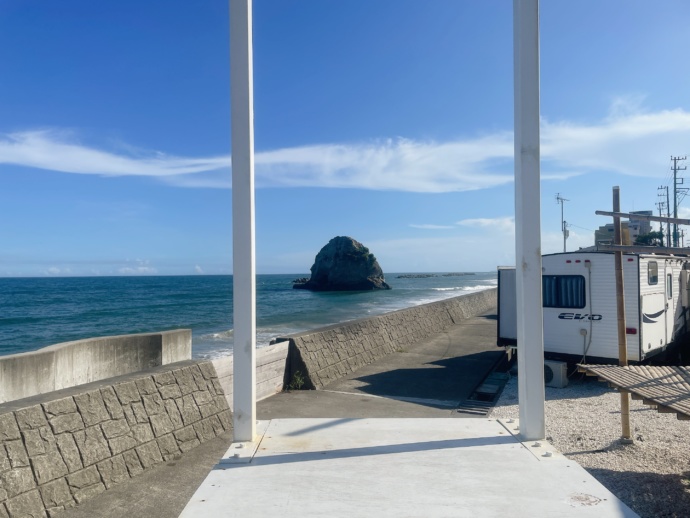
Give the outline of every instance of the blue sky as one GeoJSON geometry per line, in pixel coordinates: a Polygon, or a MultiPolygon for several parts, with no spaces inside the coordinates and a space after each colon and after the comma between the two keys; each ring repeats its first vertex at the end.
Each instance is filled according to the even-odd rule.
{"type": "MultiPolygon", "coordinates": [[[[374,251],[384,271],[489,271],[514,262],[512,1],[410,0],[254,0],[254,30],[257,270],[261,273],[307,273],[319,249],[335,235],[351,235],[374,251]]],[[[231,228],[228,6],[226,0],[119,2],[4,0],[0,7],[0,276],[231,273],[231,228]]],[[[690,4],[686,0],[541,1],[542,233],[544,253],[563,249],[557,191],[567,198],[564,217],[571,225],[568,249],[591,245],[595,228],[609,221],[593,211],[611,209],[611,186],[620,185],[623,210],[656,210],[657,187],[670,184],[670,157],[690,152],[690,69],[686,64],[690,40],[690,4]]],[[[690,218],[690,200],[683,200],[679,215],[690,218]]]]}

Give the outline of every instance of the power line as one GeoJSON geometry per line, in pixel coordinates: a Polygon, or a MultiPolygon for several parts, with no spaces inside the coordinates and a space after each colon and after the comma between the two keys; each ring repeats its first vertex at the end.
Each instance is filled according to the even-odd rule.
{"type": "Polygon", "coordinates": [[[587,228],[572,224],[573,223],[567,223],[568,228],[569,227],[573,227],[588,231],[593,232],[595,232],[595,230],[587,228]]]}
{"type": "Polygon", "coordinates": [[[666,173],[664,181],[665,184],[669,184],[671,183],[673,179],[672,164],[672,158],[670,158],[666,168],[666,173]]]}

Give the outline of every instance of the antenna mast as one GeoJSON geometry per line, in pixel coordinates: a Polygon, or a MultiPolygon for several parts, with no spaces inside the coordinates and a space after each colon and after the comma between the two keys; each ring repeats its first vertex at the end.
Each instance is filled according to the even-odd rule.
{"type": "MultiPolygon", "coordinates": [[[[658,196],[660,201],[656,204],[659,210],[659,217],[663,216],[670,217],[669,196],[668,186],[660,186],[658,189],[658,196]]],[[[670,223],[666,222],[667,227],[665,233],[667,248],[672,246],[671,240],[670,223]]],[[[664,229],[663,222],[660,222],[659,227],[662,237],[662,244],[663,246],[664,229]]]]}
{"type": "Polygon", "coordinates": [[[564,202],[569,200],[564,198],[557,192],[556,197],[557,204],[561,204],[561,224],[563,235],[563,252],[566,253],[566,241],[569,233],[567,229],[567,223],[564,219],[564,202]]]}

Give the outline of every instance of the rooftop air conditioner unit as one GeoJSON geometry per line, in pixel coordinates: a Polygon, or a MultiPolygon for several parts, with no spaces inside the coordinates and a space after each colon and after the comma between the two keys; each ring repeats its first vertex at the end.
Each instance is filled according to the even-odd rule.
{"type": "Polygon", "coordinates": [[[563,388],[568,385],[567,370],[567,362],[551,361],[544,361],[544,377],[546,386],[559,388],[563,388]]]}

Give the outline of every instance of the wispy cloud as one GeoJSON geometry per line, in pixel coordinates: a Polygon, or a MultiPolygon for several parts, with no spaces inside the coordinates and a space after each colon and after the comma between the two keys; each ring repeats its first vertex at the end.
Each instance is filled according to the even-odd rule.
{"type": "Polygon", "coordinates": [[[72,270],[69,268],[61,268],[54,266],[52,266],[42,271],[43,274],[47,276],[52,276],[56,277],[63,276],[68,276],[72,275],[72,270]]]}
{"type": "MultiPolygon", "coordinates": [[[[303,187],[348,188],[416,192],[446,192],[476,190],[513,182],[513,137],[510,131],[494,133],[442,142],[413,140],[401,138],[342,144],[338,143],[302,146],[257,152],[255,158],[257,187],[303,187]]],[[[542,178],[561,179],[594,172],[610,172],[636,176],[663,177],[667,171],[666,157],[687,149],[690,138],[690,112],[680,109],[648,112],[641,109],[642,96],[614,99],[608,114],[601,120],[589,123],[542,120],[542,178]]],[[[0,164],[29,167],[66,173],[108,176],[148,176],[181,187],[230,188],[230,159],[228,155],[195,158],[183,157],[154,151],[144,152],[134,147],[120,145],[117,150],[105,150],[83,144],[71,133],[54,130],[40,130],[0,135],[0,164]]]]}
{"type": "Polygon", "coordinates": [[[259,153],[256,160],[258,186],[282,186],[286,187],[309,186],[419,192],[445,192],[475,190],[512,182],[512,166],[513,144],[511,134],[506,132],[477,138],[440,143],[436,142],[421,142],[401,138],[362,144],[306,146],[259,153]]]}
{"type": "Polygon", "coordinates": [[[596,172],[611,172],[635,176],[662,177],[667,173],[667,157],[687,149],[690,141],[690,112],[679,109],[647,113],[635,110],[629,105],[625,110],[619,105],[599,124],[588,125],[559,122],[542,121],[542,170],[549,175],[596,172]]]}
{"type": "Polygon", "coordinates": [[[81,144],[68,132],[52,130],[41,130],[7,134],[0,137],[0,163],[77,174],[90,174],[104,176],[135,176],[166,177],[205,172],[230,167],[230,157],[187,158],[170,155],[159,152],[150,152],[145,155],[126,155],[97,149],[81,144]]]}
{"type": "Polygon", "coordinates": [[[449,229],[455,228],[451,225],[447,225],[425,224],[409,224],[409,227],[419,229],[428,229],[432,230],[449,229]]]}
{"type": "Polygon", "coordinates": [[[497,218],[484,218],[464,219],[456,223],[459,225],[469,227],[481,228],[485,230],[491,230],[510,234],[514,234],[515,226],[514,217],[499,217],[497,218]]]}
{"type": "Polygon", "coordinates": [[[412,271],[486,271],[495,269],[495,264],[507,265],[514,264],[514,245],[502,236],[492,232],[479,233],[467,232],[462,235],[440,237],[436,234],[425,237],[389,239],[367,242],[368,247],[375,251],[379,262],[385,273],[412,271]]]}
{"type": "MultiPolygon", "coordinates": [[[[574,251],[580,248],[591,247],[594,243],[594,232],[588,233],[582,229],[577,231],[572,228],[566,241],[567,251],[574,251]]],[[[541,243],[543,254],[559,253],[563,251],[563,234],[560,232],[543,232],[541,237],[542,241],[541,243]]]]}
{"type": "MultiPolygon", "coordinates": [[[[514,219],[510,217],[467,219],[458,221],[458,233],[442,237],[438,234],[426,234],[415,237],[367,242],[367,246],[376,251],[376,256],[385,272],[400,272],[409,269],[413,271],[484,271],[493,269],[492,265],[515,265],[514,219]]],[[[593,232],[572,230],[567,241],[567,248],[570,252],[593,244],[593,232]]],[[[543,253],[561,252],[563,248],[563,235],[559,232],[542,232],[542,247],[543,253]]]]}
{"type": "Polygon", "coordinates": [[[158,273],[157,268],[150,266],[150,262],[147,260],[141,259],[137,259],[133,261],[127,261],[127,263],[133,263],[130,265],[122,267],[117,270],[120,275],[154,275],[158,273]]]}

